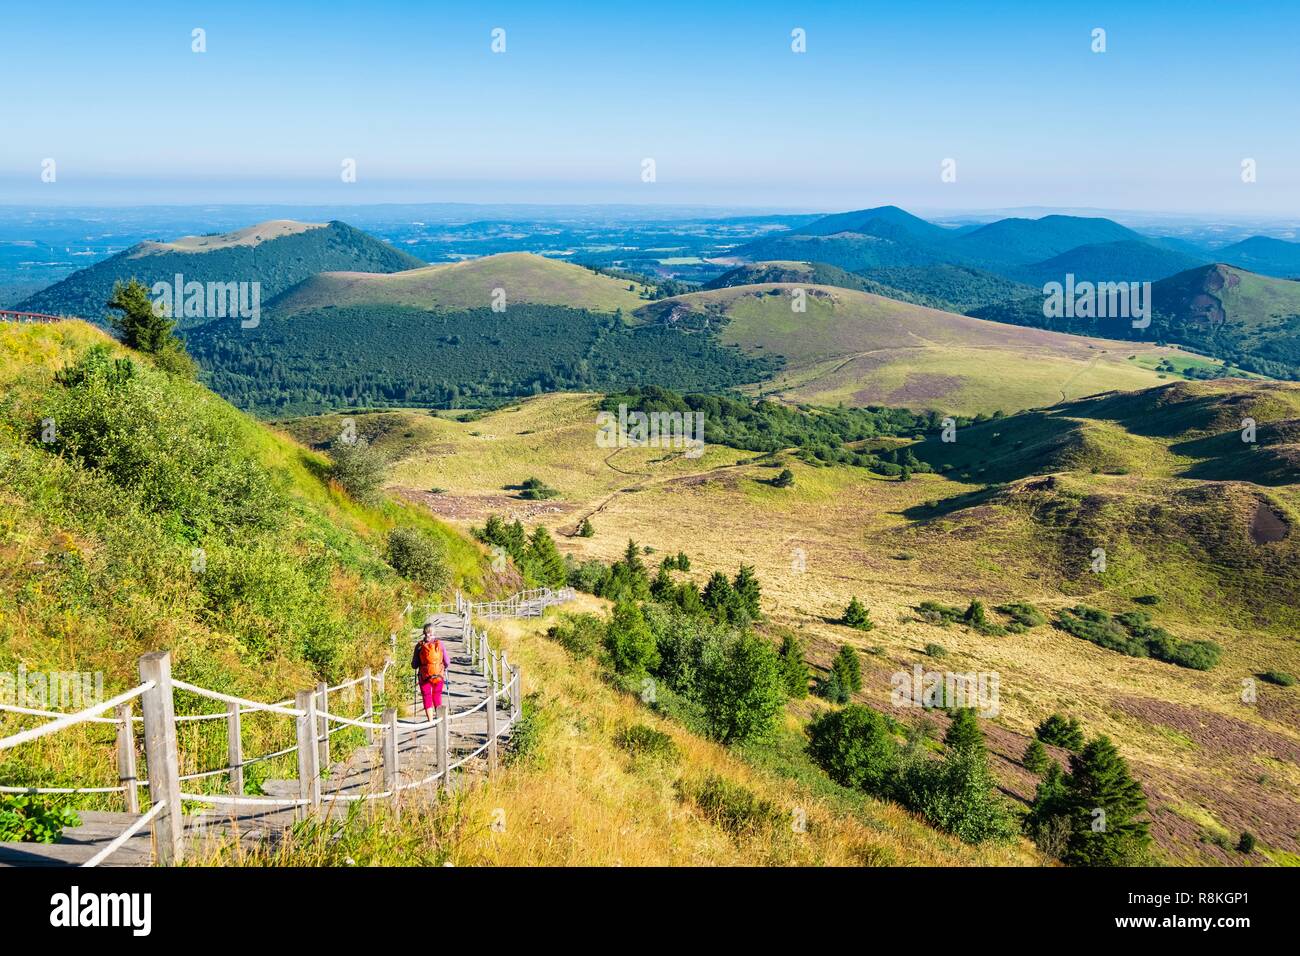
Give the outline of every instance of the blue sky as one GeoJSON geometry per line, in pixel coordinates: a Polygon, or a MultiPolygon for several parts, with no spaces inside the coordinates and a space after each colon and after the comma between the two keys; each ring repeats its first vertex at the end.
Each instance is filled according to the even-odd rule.
{"type": "Polygon", "coordinates": [[[702,203],[814,209],[858,207],[888,202],[930,211],[1038,205],[1201,212],[1300,214],[1300,61],[1294,50],[1300,4],[1118,3],[645,3],[463,4],[371,0],[365,3],[143,3],[9,4],[0,16],[0,61],[7,64],[0,119],[0,203],[488,201],[702,203]],[[190,52],[194,27],[206,29],[207,53],[190,52]],[[1241,183],[1244,158],[1257,160],[1258,182],[1241,183]],[[807,53],[792,53],[790,32],[806,29],[807,53]],[[339,180],[344,158],[357,161],[357,183],[339,180]],[[955,158],[957,182],[940,182],[940,163],[955,158]],[[506,30],[506,53],[491,53],[491,30],[506,30]],[[1106,29],[1107,52],[1090,51],[1095,27],[1106,29]],[[40,182],[41,162],[57,162],[57,182],[40,182]],[[656,182],[640,181],[645,157],[656,162],[656,182]]]}

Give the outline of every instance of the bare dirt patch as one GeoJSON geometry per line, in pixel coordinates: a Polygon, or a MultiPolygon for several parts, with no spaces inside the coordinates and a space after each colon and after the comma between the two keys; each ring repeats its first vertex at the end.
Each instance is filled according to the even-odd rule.
{"type": "Polygon", "coordinates": [[[1258,504],[1250,526],[1250,538],[1256,544],[1261,544],[1282,541],[1289,535],[1289,527],[1286,521],[1264,502],[1260,500],[1258,504]]]}
{"type": "Polygon", "coordinates": [[[527,501],[511,495],[461,495],[445,492],[433,492],[399,487],[390,489],[408,500],[421,505],[443,518],[460,521],[483,520],[494,514],[500,515],[506,520],[536,521],[540,518],[567,514],[575,509],[575,505],[566,502],[546,501],[527,501]]]}

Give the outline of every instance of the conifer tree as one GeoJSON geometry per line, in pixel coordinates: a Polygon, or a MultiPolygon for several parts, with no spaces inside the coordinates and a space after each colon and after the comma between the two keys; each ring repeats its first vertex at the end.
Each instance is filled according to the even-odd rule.
{"type": "Polygon", "coordinates": [[[1149,824],[1137,818],[1146,810],[1147,801],[1139,783],[1132,778],[1126,762],[1109,738],[1101,736],[1088,743],[1081,752],[1070,756],[1070,771],[1066,778],[1064,803],[1070,824],[1069,839],[1063,859],[1073,865],[1100,866],[1117,866],[1130,865],[1141,861],[1150,843],[1149,824]]]}
{"type": "Polygon", "coordinates": [[[841,623],[859,630],[867,631],[872,629],[875,625],[871,622],[869,612],[855,595],[846,608],[841,619],[841,623]]]}
{"type": "Polygon", "coordinates": [[[1031,740],[1022,757],[1022,764],[1033,773],[1040,774],[1047,769],[1049,762],[1047,753],[1041,741],[1035,738],[1031,740]]]}
{"type": "Polygon", "coordinates": [[[945,746],[951,750],[963,750],[983,752],[985,748],[984,736],[979,726],[978,717],[974,708],[964,707],[955,710],[943,741],[945,746]]]}

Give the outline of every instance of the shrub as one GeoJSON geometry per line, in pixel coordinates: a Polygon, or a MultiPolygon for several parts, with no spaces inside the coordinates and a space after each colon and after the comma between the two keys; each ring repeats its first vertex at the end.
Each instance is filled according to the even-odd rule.
{"type": "Polygon", "coordinates": [[[547,721],[545,711],[540,707],[537,692],[526,695],[521,702],[521,717],[511,728],[509,739],[509,746],[505,753],[504,761],[507,766],[517,766],[531,763],[535,764],[541,761],[541,746],[547,721]]]}
{"type": "Polygon", "coordinates": [[[641,610],[634,601],[620,601],[616,605],[606,631],[604,645],[613,667],[617,673],[632,676],[641,676],[658,662],[655,640],[641,610]]]}
{"type": "Polygon", "coordinates": [[[1031,740],[1022,757],[1022,765],[1031,772],[1037,774],[1043,773],[1049,767],[1049,759],[1046,751],[1041,741],[1035,738],[1031,740]]]}
{"type": "Polygon", "coordinates": [[[518,486],[519,497],[525,500],[547,500],[558,496],[559,492],[535,477],[529,477],[518,486]]]}
{"type": "Polygon", "coordinates": [[[961,608],[926,599],[917,606],[917,610],[922,619],[930,623],[944,625],[960,621],[964,613],[961,608]]]}
{"type": "Polygon", "coordinates": [[[766,736],[771,730],[784,705],[784,674],[775,650],[769,642],[749,632],[742,632],[703,656],[697,681],[699,702],[704,706],[706,727],[711,736],[726,744],[738,743],[766,736]]]}
{"type": "Polygon", "coordinates": [[[79,826],[81,821],[76,812],[62,803],[37,795],[0,795],[0,842],[19,842],[56,843],[62,835],[64,828],[79,826]]]}
{"type": "Polygon", "coordinates": [[[1047,618],[1034,605],[1024,602],[1013,602],[996,607],[996,610],[1010,618],[1011,622],[1007,629],[1018,633],[1047,623],[1047,618]]]}
{"type": "Polygon", "coordinates": [[[1248,854],[1252,853],[1256,845],[1256,838],[1248,831],[1242,831],[1236,847],[1237,851],[1244,854],[1248,854]]]}
{"type": "Polygon", "coordinates": [[[357,438],[351,442],[337,441],[330,447],[331,467],[330,476],[358,502],[368,505],[376,504],[381,498],[381,489],[384,483],[387,464],[385,457],[370,445],[366,438],[357,438]]]}
{"type": "Polygon", "coordinates": [[[818,677],[814,684],[813,690],[816,695],[832,703],[845,704],[850,700],[850,692],[842,683],[838,673],[833,668],[827,675],[818,677]]]}
{"type": "Polygon", "coordinates": [[[1041,741],[1073,751],[1080,751],[1084,745],[1084,737],[1079,720],[1072,718],[1068,719],[1059,714],[1054,713],[1040,723],[1035,730],[1035,736],[1041,741]]]}
{"type": "Polygon", "coordinates": [[[1045,853],[1058,860],[1065,854],[1070,834],[1070,822],[1066,811],[1064,774],[1059,764],[1053,761],[1048,764],[1043,778],[1039,783],[1023,823],[1024,832],[1045,853]]]}
{"type": "Polygon", "coordinates": [[[1209,670],[1219,662],[1223,650],[1213,641],[1181,641],[1163,629],[1152,624],[1149,613],[1140,610],[1128,611],[1113,618],[1105,611],[1083,605],[1059,611],[1057,625],[1068,633],[1109,649],[1140,658],[1151,657],[1168,663],[1199,670],[1209,670]]]}
{"type": "Polygon", "coordinates": [[[853,628],[864,631],[871,630],[874,626],[870,619],[869,613],[857,598],[853,597],[842,615],[840,623],[853,628]]]}
{"type": "Polygon", "coordinates": [[[758,796],[744,786],[711,773],[701,783],[683,788],[709,820],[734,836],[755,836],[775,829],[784,823],[785,815],[777,805],[758,796]]]}
{"type": "Polygon", "coordinates": [[[606,626],[599,615],[587,613],[564,614],[559,621],[548,629],[547,637],[557,642],[575,657],[582,658],[592,657],[604,641],[606,626]]]}
{"type": "Polygon", "coordinates": [[[936,658],[941,658],[947,656],[947,651],[945,647],[937,643],[926,643],[924,650],[925,655],[936,658]]]}
{"type": "Polygon", "coordinates": [[[670,735],[643,724],[634,724],[618,730],[614,738],[615,744],[635,758],[640,758],[667,763],[677,763],[680,759],[680,750],[670,735]]]}
{"type": "Polygon", "coordinates": [[[841,709],[826,711],[813,720],[808,729],[810,741],[808,749],[813,759],[838,783],[879,795],[888,789],[899,764],[899,749],[882,714],[865,706],[852,704],[841,709]]]}
{"type": "Polygon", "coordinates": [[[444,591],[451,582],[452,574],[447,562],[445,549],[441,541],[416,528],[398,527],[391,530],[388,537],[388,562],[398,573],[420,585],[427,592],[434,594],[444,591]]]}
{"type": "Polygon", "coordinates": [[[773,479],[771,483],[774,487],[781,488],[791,487],[794,483],[794,474],[789,468],[785,468],[773,479]]]}
{"type": "Polygon", "coordinates": [[[918,753],[904,766],[897,792],[903,802],[933,825],[971,844],[1010,840],[1017,831],[1016,819],[1010,807],[998,795],[996,783],[988,766],[986,755],[980,751],[956,749],[937,761],[918,753]]]}
{"type": "Polygon", "coordinates": [[[584,517],[581,522],[577,530],[577,536],[585,538],[590,538],[594,536],[595,532],[589,517],[584,517]]]}
{"type": "Polygon", "coordinates": [[[1273,670],[1268,670],[1258,675],[1260,679],[1268,683],[1279,686],[1288,687],[1292,686],[1296,683],[1296,679],[1289,673],[1273,670]]]}

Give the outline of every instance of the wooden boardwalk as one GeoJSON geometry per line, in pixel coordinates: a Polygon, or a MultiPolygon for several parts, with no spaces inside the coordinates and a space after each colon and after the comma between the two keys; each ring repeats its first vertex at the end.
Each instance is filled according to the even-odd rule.
{"type": "MultiPolygon", "coordinates": [[[[489,715],[490,677],[484,675],[484,665],[474,662],[464,637],[467,630],[465,617],[455,612],[430,615],[437,636],[446,643],[450,661],[444,703],[450,716],[447,731],[449,773],[445,785],[441,778],[422,783],[439,771],[438,726],[430,727],[414,699],[415,689],[409,662],[410,643],[398,646],[391,677],[409,692],[409,701],[398,714],[396,741],[397,771],[392,778],[386,773],[384,735],[374,732],[380,742],[358,748],[320,776],[320,813],[342,817],[356,800],[382,799],[393,782],[410,795],[431,794],[439,787],[460,787],[471,777],[484,774],[498,744],[509,739],[510,695],[498,696],[496,714],[489,715]],[[488,730],[491,717],[496,731],[495,741],[488,730]]],[[[233,800],[184,817],[186,855],[235,839],[251,846],[274,837],[303,816],[304,808],[290,803],[255,803],[233,800]]],[[[56,844],[0,843],[0,866],[76,866],[88,862],[140,817],[136,813],[82,812],[82,825],[67,830],[56,844]]],[[[131,837],[104,861],[105,866],[137,866],[154,864],[157,853],[149,827],[131,837]]],[[[265,797],[297,802],[302,787],[298,779],[269,779],[262,784],[265,797]]],[[[527,613],[541,613],[530,606],[527,613]]]]}

